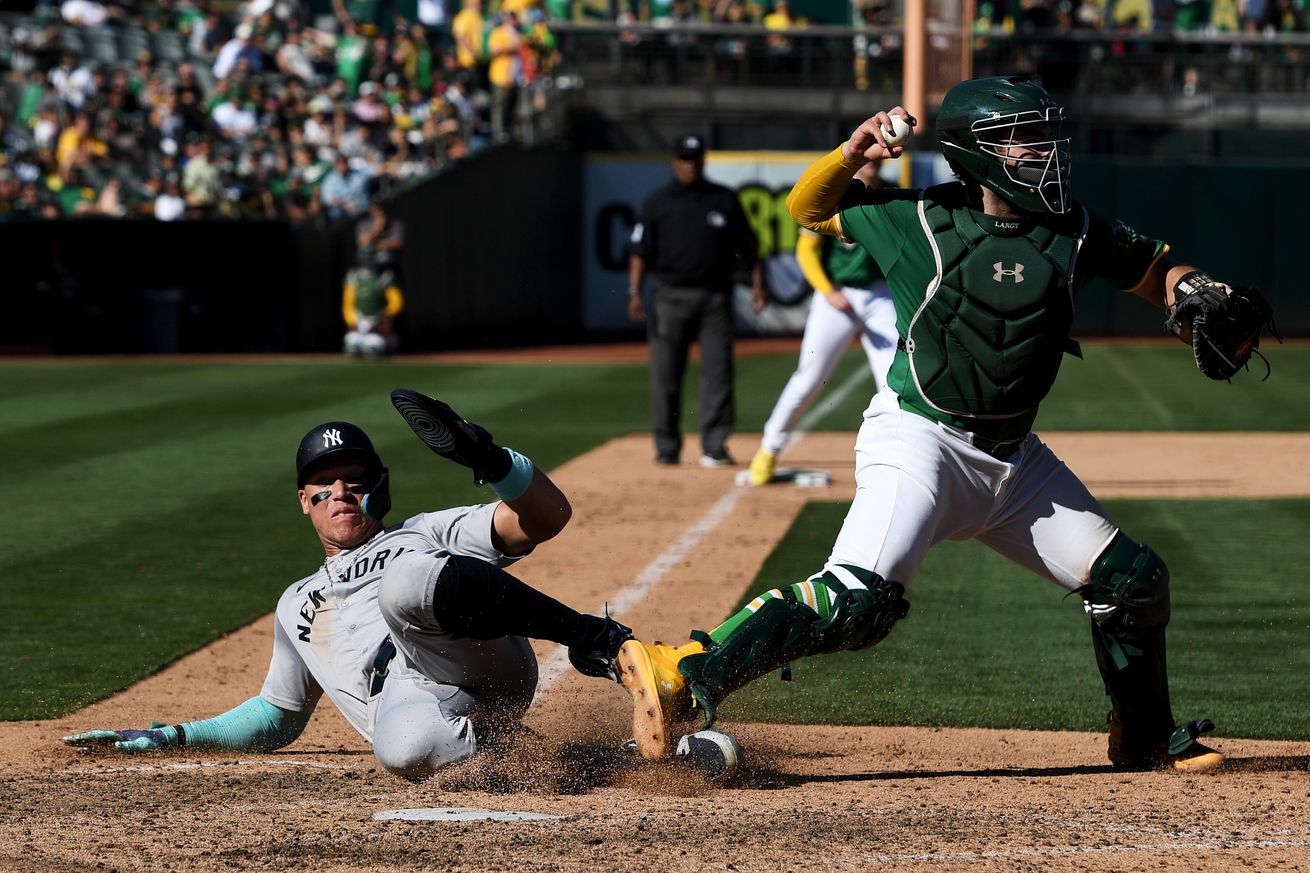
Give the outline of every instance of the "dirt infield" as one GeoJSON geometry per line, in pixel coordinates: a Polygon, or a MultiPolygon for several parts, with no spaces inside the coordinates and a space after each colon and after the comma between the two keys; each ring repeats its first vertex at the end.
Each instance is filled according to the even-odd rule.
{"type": "MultiPolygon", "coordinates": [[[[258,692],[271,647],[271,619],[264,618],[123,692],[65,719],[0,725],[0,870],[450,869],[457,870],[824,870],[884,867],[923,870],[1021,870],[1302,869],[1310,865],[1310,743],[1218,739],[1232,766],[1212,776],[1114,773],[1105,764],[1103,735],[1080,733],[730,724],[748,748],[748,770],[735,786],[716,789],[682,772],[622,762],[610,750],[627,736],[628,704],[623,690],[566,671],[557,646],[541,646],[542,690],[528,723],[541,736],[501,760],[458,769],[424,785],[407,784],[379,770],[367,747],[329,704],[319,708],[302,738],[283,752],[238,757],[195,753],[141,757],[78,754],[57,744],[60,735],[89,727],[141,726],[153,718],[179,721],[220,712],[258,692]],[[444,822],[376,821],[378,811],[460,806],[563,816],[540,821],[444,822]]],[[[621,438],[552,472],[576,506],[570,529],[515,569],[524,579],[583,609],[609,604],[642,636],[670,637],[714,623],[735,602],[806,499],[847,499],[851,492],[851,434],[808,434],[788,452],[787,463],[826,468],[835,477],[831,489],[736,488],[733,471],[654,467],[647,437],[621,438]]],[[[1102,496],[1310,496],[1310,435],[1052,434],[1047,441],[1102,496]],[[1224,469],[1228,479],[1175,481],[1168,470],[1224,469]],[[1220,452],[1251,464],[1245,471],[1186,460],[1220,452]],[[1265,470],[1263,460],[1280,458],[1279,471],[1265,470]]],[[[738,436],[737,453],[748,454],[753,438],[738,436]]]]}

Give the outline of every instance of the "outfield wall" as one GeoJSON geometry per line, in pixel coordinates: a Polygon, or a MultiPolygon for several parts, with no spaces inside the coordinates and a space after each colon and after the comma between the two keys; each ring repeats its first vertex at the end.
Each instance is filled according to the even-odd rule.
{"type": "MultiPolygon", "coordinates": [[[[341,345],[340,283],[354,256],[353,223],[293,226],[279,222],[179,222],[77,220],[0,225],[7,264],[3,288],[9,317],[0,322],[0,353],[335,352],[341,345]]],[[[509,147],[480,154],[389,198],[390,209],[407,227],[400,272],[407,303],[400,325],[403,352],[560,343],[642,336],[626,317],[626,244],[645,194],[671,178],[667,155],[621,155],[509,147]]],[[[1229,283],[1260,285],[1273,299],[1279,327],[1288,335],[1310,335],[1310,307],[1294,264],[1306,229],[1299,208],[1310,192],[1310,167],[1177,166],[1172,168],[1084,158],[1076,163],[1074,192],[1086,202],[1172,244],[1176,256],[1196,262],[1229,283]]],[[[722,152],[709,155],[707,176],[736,188],[760,240],[775,301],[761,319],[750,313],[745,289],[738,289],[738,330],[744,334],[799,332],[809,298],[792,255],[797,230],[782,204],[792,183],[814,154],[786,152],[722,152]]],[[[1162,316],[1129,296],[1094,284],[1080,298],[1074,332],[1085,335],[1160,336],[1162,316]]],[[[925,153],[887,173],[903,184],[928,185],[946,176],[940,162],[925,153]]]]}

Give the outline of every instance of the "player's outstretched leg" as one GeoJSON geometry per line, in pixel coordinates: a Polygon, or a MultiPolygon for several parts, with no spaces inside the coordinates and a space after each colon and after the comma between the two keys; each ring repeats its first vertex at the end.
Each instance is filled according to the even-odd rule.
{"type": "Polygon", "coordinates": [[[621,682],[616,659],[623,643],[632,638],[631,630],[608,616],[582,614],[483,560],[464,556],[451,556],[439,563],[425,555],[405,555],[396,557],[378,592],[384,611],[407,594],[414,578],[431,586],[431,621],[443,631],[475,639],[518,637],[549,640],[568,646],[571,664],[583,674],[621,682]]]}
{"type": "Polygon", "coordinates": [[[1111,703],[1108,755],[1114,767],[1137,770],[1171,766],[1180,771],[1204,772],[1220,768],[1225,758],[1220,752],[1199,742],[1198,737],[1215,726],[1207,719],[1176,726],[1170,705],[1166,666],[1165,629],[1170,617],[1169,573],[1166,565],[1149,546],[1137,544],[1120,531],[1093,564],[1089,583],[1080,590],[1092,622],[1092,638],[1099,668],[1111,703]]]}
{"type": "Polygon", "coordinates": [[[825,571],[807,581],[765,592],[710,633],[693,632],[693,642],[679,648],[660,644],[626,643],[619,655],[620,672],[634,697],[634,730],[640,752],[649,759],[669,755],[673,723],[691,715],[693,706],[702,710],[703,729],[713,725],[719,705],[732,691],[798,658],[814,654],[871,647],[886,636],[895,622],[909,611],[902,586],[861,568],[843,566],[825,571]]]}

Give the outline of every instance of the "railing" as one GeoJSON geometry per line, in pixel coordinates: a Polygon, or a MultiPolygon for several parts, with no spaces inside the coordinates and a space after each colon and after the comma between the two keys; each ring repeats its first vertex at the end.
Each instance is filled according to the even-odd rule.
{"type": "MultiPolygon", "coordinates": [[[[812,26],[781,32],[750,25],[695,24],[675,26],[559,23],[553,23],[565,61],[561,72],[581,77],[589,85],[657,86],[671,84],[696,86],[739,85],[875,90],[900,94],[903,38],[900,29],[812,26]]],[[[1040,77],[1050,89],[1073,95],[1101,95],[1305,97],[1310,91],[1310,34],[1249,35],[1091,30],[1013,32],[996,29],[973,34],[973,75],[1027,73],[1040,77]]]]}

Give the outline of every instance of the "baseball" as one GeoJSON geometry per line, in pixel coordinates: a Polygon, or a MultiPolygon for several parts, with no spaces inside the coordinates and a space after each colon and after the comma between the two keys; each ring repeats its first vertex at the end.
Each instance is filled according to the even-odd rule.
{"type": "Polygon", "coordinates": [[[897,115],[893,115],[890,122],[890,126],[884,125],[883,131],[886,142],[889,147],[901,145],[911,136],[911,128],[904,118],[897,115]]]}

